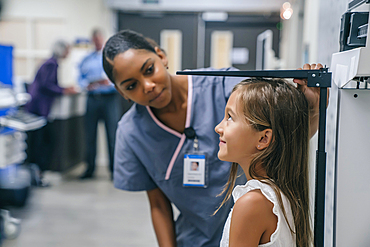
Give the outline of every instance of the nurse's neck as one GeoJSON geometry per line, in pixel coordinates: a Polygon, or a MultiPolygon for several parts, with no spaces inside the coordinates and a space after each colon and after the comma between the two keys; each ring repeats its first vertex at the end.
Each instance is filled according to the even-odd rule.
{"type": "Polygon", "coordinates": [[[173,113],[180,111],[186,110],[187,106],[188,92],[188,78],[187,76],[171,75],[171,87],[172,97],[171,101],[168,106],[165,107],[162,112],[173,113]]]}
{"type": "Polygon", "coordinates": [[[188,87],[187,76],[171,76],[171,86],[172,98],[170,103],[164,108],[160,109],[156,109],[152,108],[153,112],[160,121],[167,126],[172,129],[180,133],[184,132],[187,113],[188,87]]]}

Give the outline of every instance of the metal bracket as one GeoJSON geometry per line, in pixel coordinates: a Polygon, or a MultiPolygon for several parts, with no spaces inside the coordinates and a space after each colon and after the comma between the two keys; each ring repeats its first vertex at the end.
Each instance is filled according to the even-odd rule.
{"type": "Polygon", "coordinates": [[[318,87],[322,88],[323,87],[328,88],[326,87],[331,87],[331,74],[332,73],[328,72],[328,68],[321,68],[323,69],[312,71],[312,70],[307,73],[308,74],[307,81],[307,86],[310,87],[318,87]]]}

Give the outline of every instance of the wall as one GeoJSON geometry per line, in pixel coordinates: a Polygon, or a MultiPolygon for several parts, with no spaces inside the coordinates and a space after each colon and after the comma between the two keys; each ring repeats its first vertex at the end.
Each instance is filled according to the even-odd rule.
{"type": "Polygon", "coordinates": [[[319,46],[318,38],[319,34],[318,29],[321,22],[320,18],[318,18],[320,10],[319,5],[319,0],[305,0],[304,15],[303,38],[303,63],[318,63],[318,44],[319,46]]]}
{"type": "Polygon", "coordinates": [[[328,0],[324,1],[314,0],[298,0],[292,1],[293,15],[291,19],[283,21],[282,39],[280,44],[281,56],[284,62],[284,68],[288,68],[292,69],[300,67],[305,63],[315,63],[319,62],[330,67],[331,57],[332,54],[339,51],[339,32],[341,15],[347,10],[349,0],[328,0]]]}
{"type": "Polygon", "coordinates": [[[280,46],[280,57],[282,65],[282,69],[295,69],[301,67],[303,63],[302,57],[303,43],[302,45],[303,39],[304,7],[304,1],[295,1],[292,5],[293,13],[292,17],[288,20],[282,21],[281,39],[280,46]]]}
{"type": "Polygon", "coordinates": [[[319,19],[319,23],[318,30],[319,36],[317,37],[317,41],[319,44],[317,57],[320,62],[327,65],[330,69],[331,57],[332,54],[339,51],[339,33],[341,16],[347,11],[349,0],[328,0],[324,1],[320,1],[319,8],[320,6],[319,19]]]}
{"type": "MultiPolygon", "coordinates": [[[[51,55],[50,50],[52,44],[56,39],[61,38],[65,39],[70,42],[74,41],[78,38],[89,38],[94,27],[100,27],[106,31],[106,35],[111,35],[115,30],[115,21],[113,12],[106,6],[104,0],[81,0],[77,1],[69,0],[4,0],[3,5],[0,27],[0,43],[10,44],[14,46],[14,75],[28,82],[32,81],[39,64],[46,58],[51,55]]],[[[64,76],[70,80],[70,77],[64,76]]],[[[70,81],[66,84],[72,83],[70,81]]]]}
{"type": "Polygon", "coordinates": [[[96,26],[100,26],[106,29],[110,33],[114,31],[111,13],[104,0],[77,0],[79,1],[71,0],[3,0],[2,19],[17,18],[30,18],[28,19],[37,18],[57,18],[65,20],[68,32],[64,35],[66,38],[73,39],[80,36],[89,37],[91,29],[96,26]]]}

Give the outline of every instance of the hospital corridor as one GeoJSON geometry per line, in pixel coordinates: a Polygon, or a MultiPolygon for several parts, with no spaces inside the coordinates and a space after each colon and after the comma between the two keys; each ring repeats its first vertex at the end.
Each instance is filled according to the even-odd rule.
{"type": "Polygon", "coordinates": [[[370,143],[370,38],[370,0],[81,0],[0,0],[0,247],[233,247],[237,246],[304,247],[370,247],[370,190],[369,184],[370,164],[368,156],[370,143]]]}

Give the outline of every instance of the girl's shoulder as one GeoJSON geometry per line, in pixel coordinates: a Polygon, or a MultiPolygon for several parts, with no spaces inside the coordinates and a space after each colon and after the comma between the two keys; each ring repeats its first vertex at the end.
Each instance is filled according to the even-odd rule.
{"type": "Polygon", "coordinates": [[[275,218],[274,214],[276,210],[274,206],[277,204],[277,200],[276,195],[273,189],[269,184],[262,182],[258,180],[253,179],[248,181],[245,185],[240,185],[235,187],[233,192],[233,196],[235,204],[234,206],[234,210],[244,210],[240,215],[244,214],[249,217],[254,217],[261,218],[261,216],[267,216],[263,220],[267,221],[275,218]]]}
{"type": "Polygon", "coordinates": [[[235,202],[244,195],[249,192],[255,190],[260,190],[263,195],[261,196],[263,196],[273,203],[276,202],[276,195],[272,187],[268,184],[262,182],[258,180],[253,179],[248,181],[245,185],[239,185],[235,187],[232,194],[234,201],[235,202]]]}
{"type": "Polygon", "coordinates": [[[256,214],[257,216],[273,214],[272,210],[274,205],[275,199],[275,194],[273,190],[269,185],[257,180],[250,180],[244,185],[236,186],[233,192],[233,196],[235,203],[234,208],[234,212],[240,208],[240,210],[243,210],[250,215],[256,214]]]}
{"type": "Polygon", "coordinates": [[[269,215],[273,215],[272,209],[274,205],[271,201],[266,198],[260,189],[254,189],[245,194],[238,199],[235,203],[233,211],[233,216],[240,217],[244,218],[248,223],[250,220],[257,219],[262,220],[261,218],[269,215]]]}
{"type": "Polygon", "coordinates": [[[236,201],[234,206],[231,220],[232,224],[230,233],[234,235],[234,240],[241,243],[244,242],[261,244],[259,242],[265,243],[269,242],[271,234],[276,230],[277,222],[277,218],[273,211],[274,204],[269,200],[265,196],[261,190],[257,188],[249,191],[243,195],[236,201]]]}
{"type": "Polygon", "coordinates": [[[239,227],[247,227],[252,224],[253,228],[248,230],[255,231],[256,221],[260,229],[266,229],[259,232],[264,231],[261,238],[262,244],[259,246],[295,246],[295,237],[291,233],[289,226],[290,224],[294,228],[294,222],[289,202],[281,192],[280,194],[283,202],[287,217],[287,219],[285,219],[282,209],[279,204],[276,194],[275,190],[267,183],[256,180],[249,180],[245,185],[241,185],[234,187],[233,196],[235,203],[232,214],[233,219],[240,222],[239,227]],[[259,222],[264,222],[264,225],[259,225],[259,222]]]}

